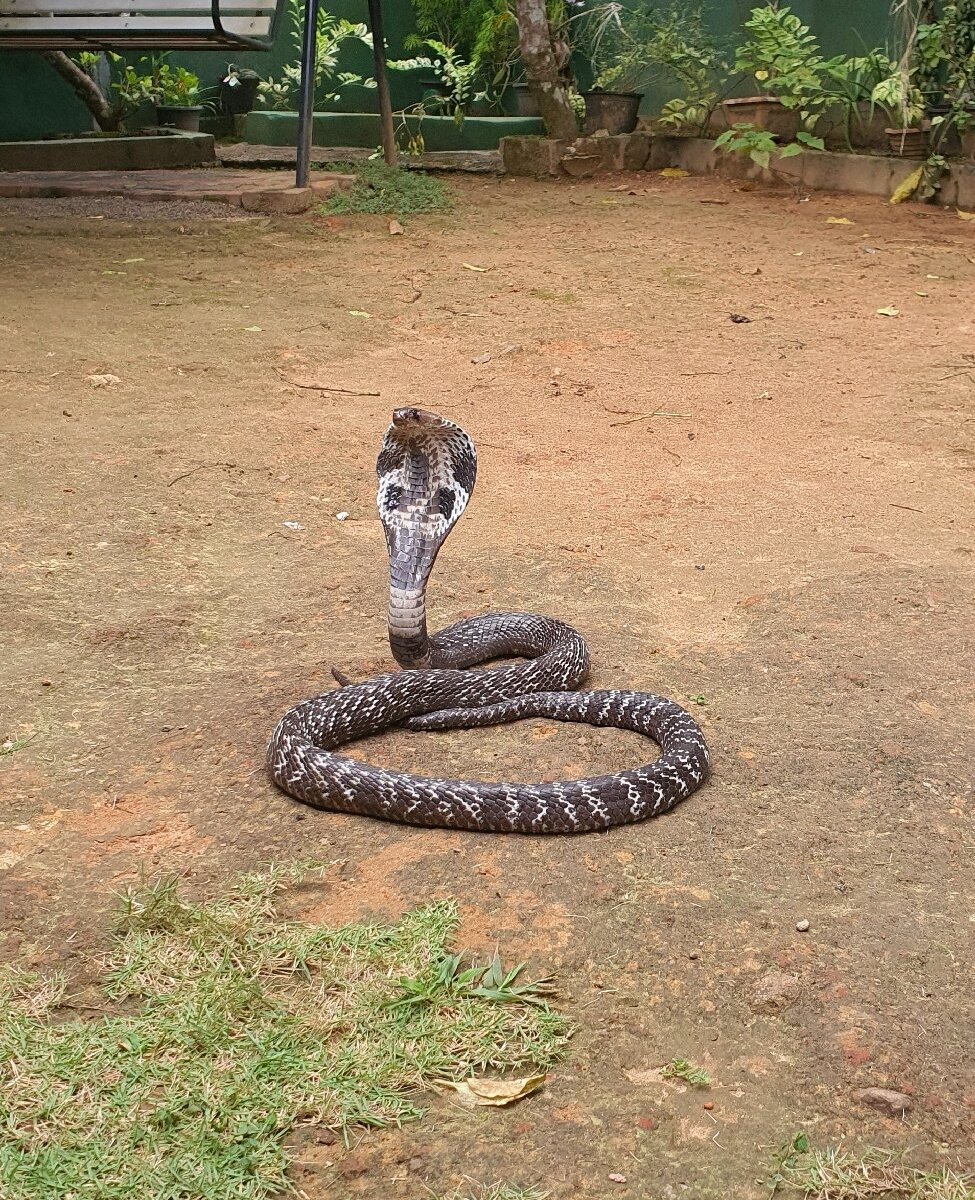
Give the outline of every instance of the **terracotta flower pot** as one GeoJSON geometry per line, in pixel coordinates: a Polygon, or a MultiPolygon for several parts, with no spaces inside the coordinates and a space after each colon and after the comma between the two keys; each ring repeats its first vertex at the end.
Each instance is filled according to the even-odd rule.
{"type": "Polygon", "coordinates": [[[775,136],[782,141],[789,142],[793,141],[799,129],[800,117],[798,110],[788,108],[776,98],[769,95],[724,100],[722,107],[729,127],[741,123],[748,123],[775,136]]]}
{"type": "Polygon", "coordinates": [[[893,129],[889,128],[885,130],[887,137],[890,154],[905,158],[922,159],[927,157],[929,133],[927,129],[893,129]]]}

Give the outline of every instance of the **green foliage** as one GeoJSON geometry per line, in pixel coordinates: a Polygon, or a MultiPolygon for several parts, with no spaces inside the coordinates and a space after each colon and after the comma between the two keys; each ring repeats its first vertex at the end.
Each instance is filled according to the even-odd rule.
{"type": "Polygon", "coordinates": [[[467,1078],[472,1072],[549,1066],[557,1059],[568,1034],[564,1020],[531,996],[516,996],[517,978],[501,972],[502,997],[481,982],[459,990],[454,981],[464,973],[446,947],[459,919],[454,903],[441,903],[414,910],[396,925],[352,925],[336,928],[288,922],[275,912],[275,893],[308,869],[301,864],[241,878],[226,894],[199,905],[186,899],[172,880],[137,889],[125,900],[99,1018],[81,1019],[59,1010],[65,981],[7,967],[0,971],[0,1195],[12,1200],[262,1200],[287,1189],[285,1137],[296,1125],[316,1123],[345,1132],[353,1126],[397,1124],[421,1115],[416,1092],[428,1080],[467,1078]],[[420,979],[426,991],[423,1004],[390,1004],[420,979]]]}
{"type": "Polygon", "coordinates": [[[200,92],[200,78],[182,66],[173,68],[165,59],[165,54],[139,59],[139,67],[148,68],[141,71],[129,64],[125,65],[120,79],[113,83],[112,87],[125,107],[134,108],[145,102],[160,106],[192,106],[198,103],[200,92]]]}
{"type": "Polygon", "coordinates": [[[327,211],[334,213],[349,213],[404,215],[445,211],[451,207],[451,199],[439,180],[425,173],[374,163],[358,164],[354,168],[357,178],[352,190],[332,196],[327,203],[327,211]]]}
{"type": "Polygon", "coordinates": [[[908,1165],[903,1154],[871,1147],[858,1151],[839,1148],[813,1149],[805,1133],[798,1133],[783,1145],[776,1154],[768,1181],[768,1189],[773,1196],[786,1188],[810,1200],[865,1200],[869,1197],[887,1196],[915,1200],[975,1200],[975,1176],[959,1174],[947,1167],[926,1171],[908,1165]]]}
{"type": "Polygon", "coordinates": [[[822,97],[822,78],[824,65],[815,36],[788,8],[768,6],[752,9],[749,20],[743,24],[749,38],[738,48],[735,65],[737,70],[754,76],[761,88],[781,101],[786,107],[810,111],[822,97]]]}
{"type": "MultiPolygon", "coordinates": [[[[315,104],[322,105],[338,100],[342,88],[350,86],[376,88],[376,81],[351,72],[338,71],[339,58],[346,43],[357,41],[372,48],[372,35],[365,23],[355,23],[338,18],[320,7],[316,32],[315,104]]],[[[269,108],[288,111],[296,109],[301,83],[301,69],[300,62],[302,39],[304,6],[300,0],[288,0],[286,19],[290,27],[296,61],[283,67],[280,78],[269,77],[258,85],[258,97],[260,102],[269,108]]]]}
{"type": "Polygon", "coordinates": [[[709,1086],[711,1082],[710,1077],[706,1071],[685,1059],[675,1059],[661,1070],[661,1077],[679,1079],[695,1087],[704,1087],[709,1086]]]}
{"type": "Polygon", "coordinates": [[[715,149],[734,154],[745,155],[762,168],[769,169],[772,156],[787,158],[801,153],[804,148],[819,150],[825,149],[823,140],[805,131],[798,131],[795,141],[780,146],[772,134],[749,123],[736,123],[715,141],[715,149]]]}

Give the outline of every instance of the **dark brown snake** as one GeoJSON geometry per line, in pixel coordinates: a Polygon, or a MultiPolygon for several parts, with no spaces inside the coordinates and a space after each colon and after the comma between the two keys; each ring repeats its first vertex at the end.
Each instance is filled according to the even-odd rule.
{"type": "Polygon", "coordinates": [[[425,588],[439,549],[470,499],[476,475],[476,455],[470,436],[449,420],[412,408],[395,411],[378,459],[378,509],[386,534],[390,568],[389,639],[394,658],[405,670],[339,688],[296,705],[281,718],[268,745],[267,762],[272,781],[293,797],[315,807],[418,825],[490,832],[580,833],[643,820],[666,812],[702,785],[709,773],[709,754],[702,732],[691,716],[674,702],[646,693],[609,690],[576,693],[589,671],[589,652],[581,634],[559,621],[529,613],[496,613],[461,620],[431,637],[426,631],[425,588]],[[430,779],[378,768],[333,753],[338,746],[398,725],[427,730],[483,726],[538,716],[638,732],[658,743],[662,752],[653,762],[633,770],[581,780],[523,784],[430,779]],[[531,660],[495,669],[469,670],[488,660],[514,655],[531,660]]]}

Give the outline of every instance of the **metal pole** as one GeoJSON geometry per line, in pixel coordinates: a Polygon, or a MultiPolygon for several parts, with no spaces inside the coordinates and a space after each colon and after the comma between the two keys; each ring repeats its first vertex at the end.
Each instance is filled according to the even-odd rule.
{"type": "Polygon", "coordinates": [[[316,64],[319,0],[305,0],[305,6],[301,61],[301,83],[299,101],[295,186],[301,189],[308,186],[312,141],[316,64]]]}
{"type": "Polygon", "coordinates": [[[381,123],[381,135],[385,162],[391,166],[396,166],[398,160],[391,102],[387,74],[381,0],[368,0],[369,19],[372,32],[373,42],[374,72],[377,84],[377,91],[381,123]]]}

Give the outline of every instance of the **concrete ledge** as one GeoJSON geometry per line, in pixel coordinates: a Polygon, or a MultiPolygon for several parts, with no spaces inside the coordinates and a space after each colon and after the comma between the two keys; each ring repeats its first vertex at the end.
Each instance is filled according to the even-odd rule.
{"type": "MultiPolygon", "coordinates": [[[[746,157],[715,152],[713,141],[698,138],[654,137],[649,160],[650,169],[677,167],[699,174],[715,173],[724,177],[757,180],[769,184],[788,182],[810,189],[873,195],[886,198],[920,165],[918,161],[878,155],[810,151],[776,162],[773,170],[763,169],[746,157]]],[[[943,181],[937,204],[975,210],[975,163],[955,161],[943,181]]]]}
{"type": "Polygon", "coordinates": [[[503,138],[500,146],[503,170],[508,174],[532,177],[552,176],[563,174],[576,178],[586,178],[610,172],[641,170],[647,167],[650,158],[652,139],[645,131],[627,135],[583,137],[571,142],[540,137],[511,136],[503,138]]]}
{"type": "MultiPolygon", "coordinates": [[[[411,136],[421,136],[428,151],[495,150],[502,138],[511,135],[530,135],[544,133],[544,126],[540,118],[496,117],[467,117],[460,126],[450,117],[427,116],[422,119],[407,117],[404,122],[411,136]]],[[[359,147],[375,148],[382,141],[378,113],[315,113],[313,119],[313,143],[320,146],[359,147]]],[[[266,146],[295,146],[297,137],[297,113],[254,111],[246,115],[243,132],[244,142],[266,146]]]]}
{"type": "Polygon", "coordinates": [[[44,171],[143,170],[203,166],[216,161],[213,135],[175,131],[160,132],[144,135],[86,137],[14,142],[0,142],[0,171],[44,171]]]}

